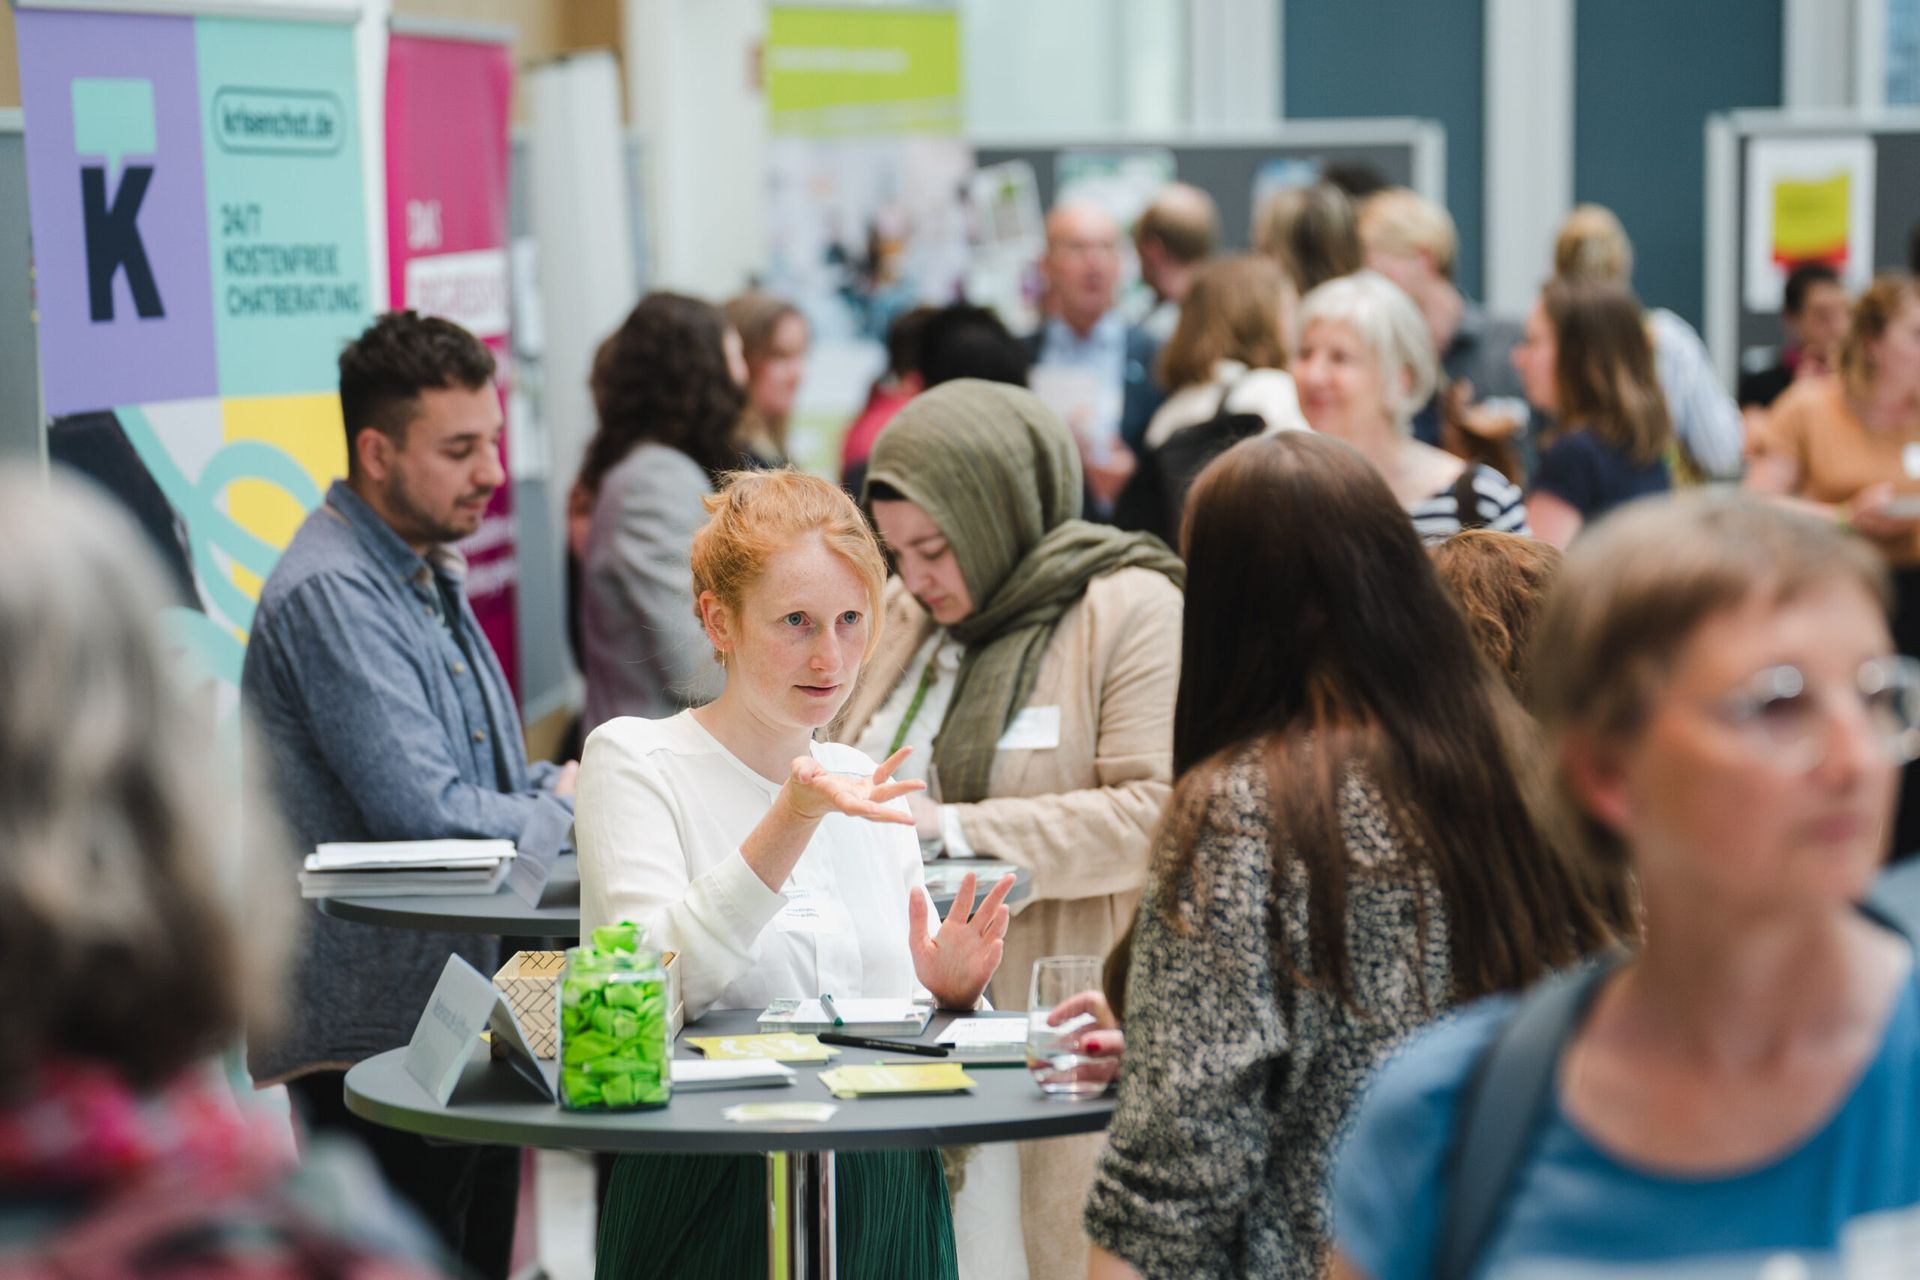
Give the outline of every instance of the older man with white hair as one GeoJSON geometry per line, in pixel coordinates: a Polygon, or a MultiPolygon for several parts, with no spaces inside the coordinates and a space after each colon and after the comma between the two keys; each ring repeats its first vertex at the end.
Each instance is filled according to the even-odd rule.
{"type": "Polygon", "coordinates": [[[1090,499],[1090,518],[1108,518],[1116,498],[1132,474],[1148,423],[1165,394],[1152,375],[1160,344],[1144,331],[1129,328],[1115,305],[1120,273],[1119,228],[1110,214],[1091,202],[1068,201],[1057,204],[1046,219],[1047,247],[1041,262],[1047,320],[1025,340],[1034,361],[1031,388],[1063,415],[1080,443],[1090,499]]]}

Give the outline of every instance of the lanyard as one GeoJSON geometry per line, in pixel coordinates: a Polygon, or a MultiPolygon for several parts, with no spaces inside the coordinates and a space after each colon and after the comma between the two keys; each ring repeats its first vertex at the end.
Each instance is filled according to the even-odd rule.
{"type": "Polygon", "coordinates": [[[893,738],[888,756],[898,752],[904,743],[914,721],[920,711],[931,686],[937,678],[939,654],[944,641],[936,641],[922,672],[919,682],[893,738]]]}

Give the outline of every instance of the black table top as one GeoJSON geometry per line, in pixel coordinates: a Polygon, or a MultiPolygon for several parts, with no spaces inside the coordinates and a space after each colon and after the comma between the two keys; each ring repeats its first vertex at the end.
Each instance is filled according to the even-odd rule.
{"type": "MultiPolygon", "coordinates": [[[[1111,1094],[1084,1100],[1058,1100],[1043,1095],[1025,1068],[968,1066],[962,1058],[926,1058],[925,1062],[961,1062],[976,1085],[969,1094],[834,1099],[817,1077],[822,1067],[793,1063],[796,1076],[792,1085],[677,1093],[665,1109],[628,1112],[571,1112],[539,1099],[509,1065],[476,1052],[448,1106],[438,1106],[405,1070],[403,1048],[370,1058],[346,1073],[347,1108],[366,1120],[426,1136],[465,1142],[620,1152],[753,1154],[780,1151],[902,1149],[1035,1139],[1098,1131],[1107,1125],[1114,1105],[1111,1094]],[[831,1119],[819,1124],[736,1124],[721,1115],[737,1103],[832,1102],[838,1109],[831,1119]]],[[[698,1057],[684,1046],[684,1035],[752,1034],[759,1010],[715,1011],[688,1027],[675,1047],[677,1057],[698,1057]]],[[[846,1047],[827,1067],[902,1060],[900,1055],[846,1047]]],[[[949,1021],[965,1014],[937,1013],[919,1039],[931,1044],[949,1021]]]]}
{"type": "MultiPolygon", "coordinates": [[[[494,936],[577,938],[580,930],[577,855],[561,854],[551,873],[546,899],[561,905],[531,908],[504,886],[491,895],[438,895],[316,899],[316,905],[325,914],[351,922],[425,931],[480,934],[494,936]]],[[[981,871],[977,893],[983,895],[996,876],[1008,869],[1008,864],[984,860],[943,860],[928,864],[929,887],[937,910],[944,915],[952,903],[960,872],[970,868],[981,871]]],[[[1031,871],[1017,867],[1017,880],[1007,902],[1018,904],[1031,894],[1031,871]]]]}

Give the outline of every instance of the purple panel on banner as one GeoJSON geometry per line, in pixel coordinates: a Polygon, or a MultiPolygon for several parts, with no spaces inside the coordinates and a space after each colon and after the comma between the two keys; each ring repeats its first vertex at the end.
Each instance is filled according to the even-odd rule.
{"type": "Polygon", "coordinates": [[[26,10],[17,13],[28,180],[46,410],[52,416],[129,404],[212,396],[218,394],[194,23],[185,17],[26,10]]]}

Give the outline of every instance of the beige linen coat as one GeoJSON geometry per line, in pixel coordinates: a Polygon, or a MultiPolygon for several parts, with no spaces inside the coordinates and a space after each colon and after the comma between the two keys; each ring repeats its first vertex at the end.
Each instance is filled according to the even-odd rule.
{"type": "MultiPolygon", "coordinates": [[[[1015,909],[1003,960],[989,992],[996,1008],[1025,1009],[1033,960],[1052,954],[1106,955],[1131,921],[1146,875],[1151,836],[1171,793],[1172,722],[1179,676],[1182,594],[1162,573],[1129,567],[1091,581],[1082,599],[1064,613],[1045,650],[1027,707],[1060,707],[1060,745],[1047,749],[1000,751],[991,770],[989,800],[954,806],[965,837],[978,854],[1031,869],[1033,894],[1015,909]]],[[[1022,1211],[1032,1280],[1078,1279],[1085,1275],[1087,1247],[1080,1220],[1101,1138],[1094,1136],[1022,1144],[1022,1211]]],[[[934,624],[897,578],[888,583],[882,639],[844,710],[828,731],[835,741],[854,742],[897,685],[934,624]]]]}

